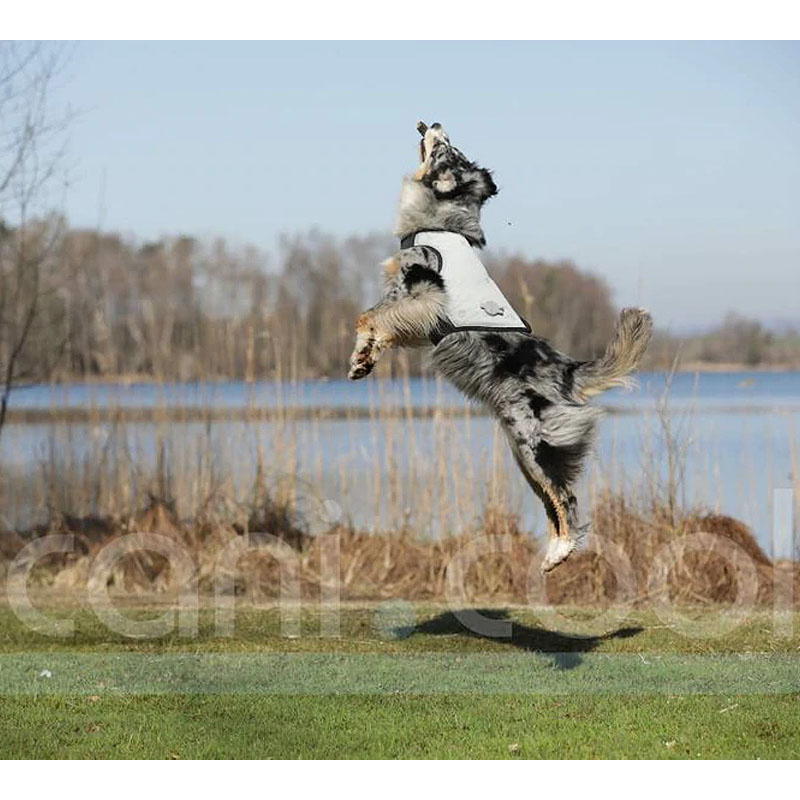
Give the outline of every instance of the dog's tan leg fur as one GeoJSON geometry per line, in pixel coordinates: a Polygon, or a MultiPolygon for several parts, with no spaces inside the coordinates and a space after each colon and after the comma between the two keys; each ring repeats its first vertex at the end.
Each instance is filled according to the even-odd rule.
{"type": "Polygon", "coordinates": [[[575,549],[576,543],[571,534],[566,507],[552,485],[541,472],[537,472],[534,454],[529,448],[525,448],[514,437],[508,427],[504,425],[504,429],[508,438],[515,459],[523,475],[535,493],[547,507],[549,503],[555,514],[555,522],[548,511],[547,518],[549,539],[547,551],[541,565],[541,572],[548,572],[567,558],[575,549]]]}
{"type": "Polygon", "coordinates": [[[356,325],[356,343],[350,359],[349,377],[354,381],[369,374],[385,351],[392,347],[415,347],[430,343],[428,337],[435,327],[442,313],[444,300],[440,292],[428,291],[412,297],[406,297],[399,300],[382,302],[360,316],[356,325]]]}
{"type": "Polygon", "coordinates": [[[548,572],[563,561],[574,551],[576,544],[571,535],[564,506],[552,488],[547,483],[541,482],[540,486],[552,504],[558,519],[558,525],[548,520],[549,541],[547,552],[542,562],[541,567],[542,572],[548,572]]]}
{"type": "Polygon", "coordinates": [[[396,277],[397,274],[401,268],[400,260],[396,257],[390,257],[382,263],[384,280],[389,281],[396,277]]]}
{"type": "Polygon", "coordinates": [[[364,377],[371,372],[385,350],[392,345],[392,336],[388,330],[381,329],[379,317],[372,310],[361,314],[356,325],[356,342],[350,358],[350,369],[348,377],[353,380],[364,377]]]}
{"type": "MultiPolygon", "coordinates": [[[[391,347],[413,347],[429,344],[429,336],[435,328],[444,311],[445,300],[442,291],[430,286],[410,295],[398,297],[394,296],[384,297],[381,301],[358,318],[356,326],[356,343],[350,359],[350,379],[354,380],[364,377],[370,373],[384,352],[391,347]]],[[[388,286],[396,279],[402,266],[399,258],[393,257],[386,260],[383,265],[384,275],[388,286]]]]}

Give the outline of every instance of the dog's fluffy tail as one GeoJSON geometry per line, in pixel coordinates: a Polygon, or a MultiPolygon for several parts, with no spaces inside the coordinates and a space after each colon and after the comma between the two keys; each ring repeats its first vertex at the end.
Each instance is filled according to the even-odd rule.
{"type": "Polygon", "coordinates": [[[653,325],[651,316],[646,310],[639,308],[626,308],[621,311],[613,336],[601,358],[582,364],[575,372],[575,390],[585,398],[595,395],[615,386],[629,386],[631,382],[627,374],[636,367],[641,359],[651,338],[653,325]]]}

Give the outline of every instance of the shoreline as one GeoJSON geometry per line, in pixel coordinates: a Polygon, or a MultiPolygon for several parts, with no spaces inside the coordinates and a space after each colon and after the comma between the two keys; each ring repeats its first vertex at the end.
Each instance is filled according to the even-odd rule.
{"type": "MultiPolygon", "coordinates": [[[[277,422],[284,423],[315,421],[340,421],[418,419],[424,420],[441,418],[458,419],[492,417],[488,411],[478,406],[428,406],[410,407],[402,405],[391,405],[376,410],[367,406],[359,407],[293,406],[280,408],[207,406],[99,407],[81,407],[8,409],[5,425],[143,423],[277,422]]],[[[800,405],[748,406],[720,405],[704,408],[692,407],[693,414],[767,414],[800,412],[800,405]]],[[[631,408],[615,406],[597,406],[610,416],[634,416],[657,412],[655,407],[631,408]]],[[[687,409],[676,404],[671,410],[679,414],[687,409]]]]}
{"type": "MultiPolygon", "coordinates": [[[[762,373],[766,374],[796,372],[800,372],[800,365],[759,365],[751,366],[742,364],[721,362],[689,362],[675,370],[679,373],[762,373]]],[[[669,372],[669,369],[654,369],[652,370],[642,370],[642,372],[669,372]]]]}
{"type": "MultiPolygon", "coordinates": [[[[307,376],[291,379],[280,379],[276,376],[265,376],[253,379],[230,377],[159,378],[148,374],[123,374],[119,375],[93,376],[93,375],[58,379],[50,381],[16,385],[11,393],[45,386],[64,387],[84,385],[116,385],[120,386],[143,385],[188,385],[193,384],[210,385],[236,383],[251,385],[262,383],[281,382],[288,385],[312,382],[322,383],[345,382],[346,377],[318,376],[307,376]]],[[[768,374],[800,372],[800,364],[780,365],[757,365],[753,366],[731,362],[688,362],[675,369],[675,373],[694,374],[701,373],[768,374]]],[[[654,367],[640,370],[635,374],[647,374],[670,373],[670,367],[654,367]]],[[[413,379],[435,379],[436,375],[432,372],[409,376],[413,379]]],[[[375,375],[378,380],[403,380],[402,376],[375,375]]]]}

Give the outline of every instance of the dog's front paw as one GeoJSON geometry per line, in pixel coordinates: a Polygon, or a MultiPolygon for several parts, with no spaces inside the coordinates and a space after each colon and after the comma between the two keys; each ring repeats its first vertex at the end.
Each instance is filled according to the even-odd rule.
{"type": "Polygon", "coordinates": [[[348,379],[353,381],[358,380],[370,374],[374,366],[371,362],[362,361],[351,364],[348,374],[348,379]]]}
{"type": "Polygon", "coordinates": [[[348,379],[353,380],[358,380],[370,374],[375,366],[375,360],[372,356],[372,347],[368,346],[357,350],[351,355],[350,362],[350,368],[348,374],[348,379]]]}
{"type": "Polygon", "coordinates": [[[391,338],[384,333],[378,332],[373,324],[362,315],[357,327],[357,334],[355,346],[350,357],[350,367],[348,375],[349,380],[358,380],[370,374],[379,360],[382,354],[391,344],[391,338]]]}

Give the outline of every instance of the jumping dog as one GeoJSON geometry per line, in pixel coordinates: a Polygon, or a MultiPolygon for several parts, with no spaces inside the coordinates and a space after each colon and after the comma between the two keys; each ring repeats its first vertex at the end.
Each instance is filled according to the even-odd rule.
{"type": "Polygon", "coordinates": [[[441,125],[420,123],[420,165],[413,174],[404,178],[395,230],[402,248],[382,264],[386,288],[380,302],[359,316],[348,378],[356,380],[367,376],[388,348],[430,346],[433,368],[467,396],[480,402],[500,421],[520,470],[546,509],[550,538],[541,569],[546,572],[565,560],[575,548],[578,523],[575,486],[592,443],[594,428],[603,412],[586,401],[612,387],[628,384],[627,374],[637,366],[653,333],[650,314],[641,308],[624,308],[602,358],[581,362],[557,351],[544,339],[536,336],[508,303],[484,269],[477,254],[486,242],[479,218],[483,204],[498,192],[490,171],[469,160],[452,144],[441,125]]]}

